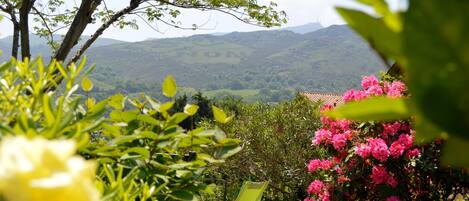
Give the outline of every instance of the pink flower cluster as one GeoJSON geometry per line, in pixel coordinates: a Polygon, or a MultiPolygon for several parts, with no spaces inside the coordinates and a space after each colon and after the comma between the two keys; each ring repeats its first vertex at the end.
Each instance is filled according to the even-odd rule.
{"type": "Polygon", "coordinates": [[[328,160],[324,160],[314,159],[315,160],[311,160],[308,165],[308,170],[309,172],[313,172],[319,169],[328,170],[332,168],[333,167],[333,163],[332,162],[328,160]]]}
{"type": "MultiPolygon", "coordinates": [[[[318,201],[329,201],[330,199],[330,194],[325,185],[322,181],[318,180],[313,180],[315,181],[311,182],[307,190],[308,193],[311,194],[316,194],[318,197],[318,201]]],[[[310,197],[304,199],[304,201],[316,201],[316,200],[310,197]]]]}
{"type": "MultiPolygon", "coordinates": [[[[350,190],[345,189],[341,189],[334,191],[335,188],[350,188],[350,185],[343,185],[347,183],[365,176],[372,179],[363,185],[370,189],[375,190],[377,185],[386,185],[394,189],[401,183],[395,175],[401,173],[395,169],[396,165],[401,165],[403,169],[412,167],[407,164],[412,159],[420,156],[420,148],[414,147],[413,143],[414,139],[414,132],[408,122],[404,121],[366,123],[368,122],[354,122],[347,120],[334,120],[322,114],[321,119],[323,127],[316,131],[312,141],[313,146],[320,146],[324,148],[329,152],[333,162],[329,160],[314,159],[308,162],[308,171],[312,173],[320,170],[329,171],[311,183],[307,190],[310,196],[303,201],[323,200],[327,200],[331,199],[332,193],[343,192],[348,192],[340,197],[348,197],[353,200],[356,195],[350,194],[350,190]],[[391,167],[385,166],[385,164],[395,164],[391,167]]],[[[407,87],[401,81],[385,82],[381,82],[373,75],[364,77],[361,83],[363,90],[350,90],[344,93],[343,98],[345,102],[360,100],[372,96],[402,97],[407,87]]],[[[388,201],[400,201],[399,197],[395,196],[382,197],[388,201]]],[[[321,112],[333,109],[331,105],[326,105],[321,108],[321,112]]]]}
{"type": "Polygon", "coordinates": [[[395,81],[391,83],[385,82],[381,85],[378,79],[373,75],[369,76],[364,76],[361,83],[363,90],[356,90],[352,89],[344,93],[343,98],[344,101],[347,102],[359,100],[372,96],[380,96],[385,94],[389,97],[401,97],[404,92],[405,92],[406,88],[405,84],[400,81],[395,81]]]}
{"type": "Polygon", "coordinates": [[[397,181],[394,177],[390,175],[386,168],[382,166],[374,166],[372,169],[371,179],[375,185],[383,184],[387,184],[394,188],[398,185],[397,181]]]}

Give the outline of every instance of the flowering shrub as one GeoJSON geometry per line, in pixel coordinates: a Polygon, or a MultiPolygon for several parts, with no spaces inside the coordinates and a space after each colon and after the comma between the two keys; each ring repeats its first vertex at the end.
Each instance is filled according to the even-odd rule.
{"type": "MultiPolygon", "coordinates": [[[[446,172],[438,169],[437,153],[439,153],[439,142],[420,147],[413,144],[415,133],[409,121],[405,120],[390,122],[354,122],[347,120],[335,120],[325,116],[321,116],[322,128],[316,131],[312,141],[313,146],[319,146],[325,148],[328,153],[328,158],[310,160],[307,166],[308,171],[316,178],[307,189],[309,196],[304,201],[320,200],[324,201],[331,200],[386,200],[391,201],[421,199],[435,199],[446,198],[452,193],[456,194],[449,185],[462,186],[461,192],[467,192],[467,179],[463,179],[463,185],[455,183],[445,183],[442,177],[446,172]],[[445,190],[441,190],[442,186],[445,190]]],[[[406,86],[400,81],[380,81],[374,76],[365,76],[362,81],[362,90],[350,90],[344,93],[343,98],[344,102],[350,102],[374,96],[402,97],[406,92],[406,86]]],[[[325,112],[333,108],[329,105],[324,105],[321,111],[325,112]]]]}

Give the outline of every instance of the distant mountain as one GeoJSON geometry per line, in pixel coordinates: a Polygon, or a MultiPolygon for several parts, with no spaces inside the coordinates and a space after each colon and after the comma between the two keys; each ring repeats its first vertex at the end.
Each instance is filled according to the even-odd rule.
{"type": "MultiPolygon", "coordinates": [[[[31,55],[41,55],[45,58],[50,57],[51,53],[50,48],[47,44],[47,40],[45,38],[37,36],[38,35],[31,34],[30,37],[31,55]]],[[[0,58],[1,59],[9,58],[11,49],[11,45],[13,37],[12,36],[8,36],[0,39],[0,48],[4,53],[0,58]]],[[[115,44],[126,42],[115,39],[103,38],[98,38],[92,45],[91,47],[97,47],[115,44]]],[[[89,36],[82,36],[81,39],[77,45],[74,50],[91,37],[89,36]]],[[[54,35],[54,41],[61,41],[63,36],[61,35],[54,35]]]]}
{"type": "MultiPolygon", "coordinates": [[[[168,73],[174,75],[178,84],[187,92],[206,91],[210,94],[249,94],[249,100],[256,100],[268,96],[268,101],[276,101],[282,99],[284,94],[291,94],[295,91],[314,91],[341,92],[352,87],[358,87],[362,76],[384,70],[384,66],[378,58],[370,49],[367,44],[345,25],[336,25],[321,29],[319,24],[310,24],[299,27],[294,27],[289,30],[281,30],[246,32],[237,32],[221,35],[196,35],[189,37],[149,40],[132,43],[100,38],[97,43],[85,53],[88,57],[88,63],[93,63],[97,66],[91,76],[94,80],[96,85],[95,91],[102,93],[113,93],[121,91],[132,93],[141,91],[150,92],[156,94],[160,89],[159,84],[168,73]],[[320,28],[314,32],[306,31],[320,28]]],[[[32,50],[34,55],[40,54],[47,55],[48,47],[35,40],[32,50]]],[[[11,43],[6,39],[1,39],[0,46],[7,54],[9,50],[2,47],[11,43]]]]}
{"type": "MultiPolygon", "coordinates": [[[[274,29],[276,30],[274,31],[279,30],[291,31],[295,33],[302,34],[313,32],[320,29],[325,28],[319,23],[307,23],[307,24],[296,26],[287,27],[279,29],[274,29]]],[[[215,33],[210,33],[210,35],[219,36],[225,35],[230,33],[224,32],[213,32],[215,33]]],[[[232,33],[234,32],[229,32],[232,33]]]]}
{"type": "Polygon", "coordinates": [[[306,24],[298,26],[287,27],[282,29],[282,30],[286,30],[291,31],[295,33],[302,34],[310,33],[318,30],[324,28],[320,23],[310,23],[306,24]]]}
{"type": "Polygon", "coordinates": [[[189,37],[153,40],[134,43],[124,43],[93,48],[87,53],[89,61],[94,62],[98,66],[92,76],[101,82],[111,85],[119,79],[134,83],[160,83],[167,74],[173,74],[177,80],[179,85],[192,87],[201,90],[232,89],[230,90],[250,89],[326,91],[341,92],[348,88],[359,85],[360,76],[383,70],[383,65],[378,58],[358,36],[345,25],[325,28],[314,32],[303,34],[298,34],[291,31],[280,30],[274,31],[236,32],[220,36],[208,35],[197,35],[189,37]]]}

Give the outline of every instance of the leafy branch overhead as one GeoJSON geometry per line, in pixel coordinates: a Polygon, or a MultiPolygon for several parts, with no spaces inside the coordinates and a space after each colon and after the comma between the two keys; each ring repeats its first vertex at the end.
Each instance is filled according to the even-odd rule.
{"type": "Polygon", "coordinates": [[[197,0],[193,1],[181,0],[128,0],[118,4],[119,8],[111,9],[106,0],[93,0],[76,2],[76,4],[61,0],[0,0],[0,12],[8,16],[14,28],[12,56],[16,58],[18,53],[18,47],[20,46],[22,58],[30,57],[30,49],[29,32],[33,31],[40,36],[47,38],[51,46],[55,51],[53,58],[59,61],[64,61],[68,59],[68,63],[75,62],[79,60],[83,54],[103,32],[111,26],[122,28],[127,27],[138,29],[137,21],[142,21],[156,31],[160,31],[156,28],[164,25],[184,29],[200,29],[199,25],[185,26],[178,18],[185,10],[194,9],[204,12],[209,11],[220,12],[231,16],[245,23],[264,27],[278,26],[286,21],[285,12],[276,10],[276,4],[272,2],[266,5],[262,5],[250,0],[197,0]],[[78,48],[77,52],[71,55],[72,49],[80,39],[84,30],[91,24],[98,24],[98,29],[78,48]],[[54,33],[66,30],[66,34],[61,38],[54,38],[54,33]],[[30,18],[34,21],[31,25],[27,22],[30,18]]]}

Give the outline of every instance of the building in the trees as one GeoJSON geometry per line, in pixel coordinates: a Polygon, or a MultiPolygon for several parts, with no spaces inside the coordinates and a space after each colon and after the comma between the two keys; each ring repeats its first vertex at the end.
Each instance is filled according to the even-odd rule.
{"type": "Polygon", "coordinates": [[[344,103],[341,95],[332,93],[318,92],[300,92],[300,96],[301,95],[305,97],[314,102],[322,102],[323,104],[327,104],[331,105],[336,106],[340,105],[344,103]]]}

